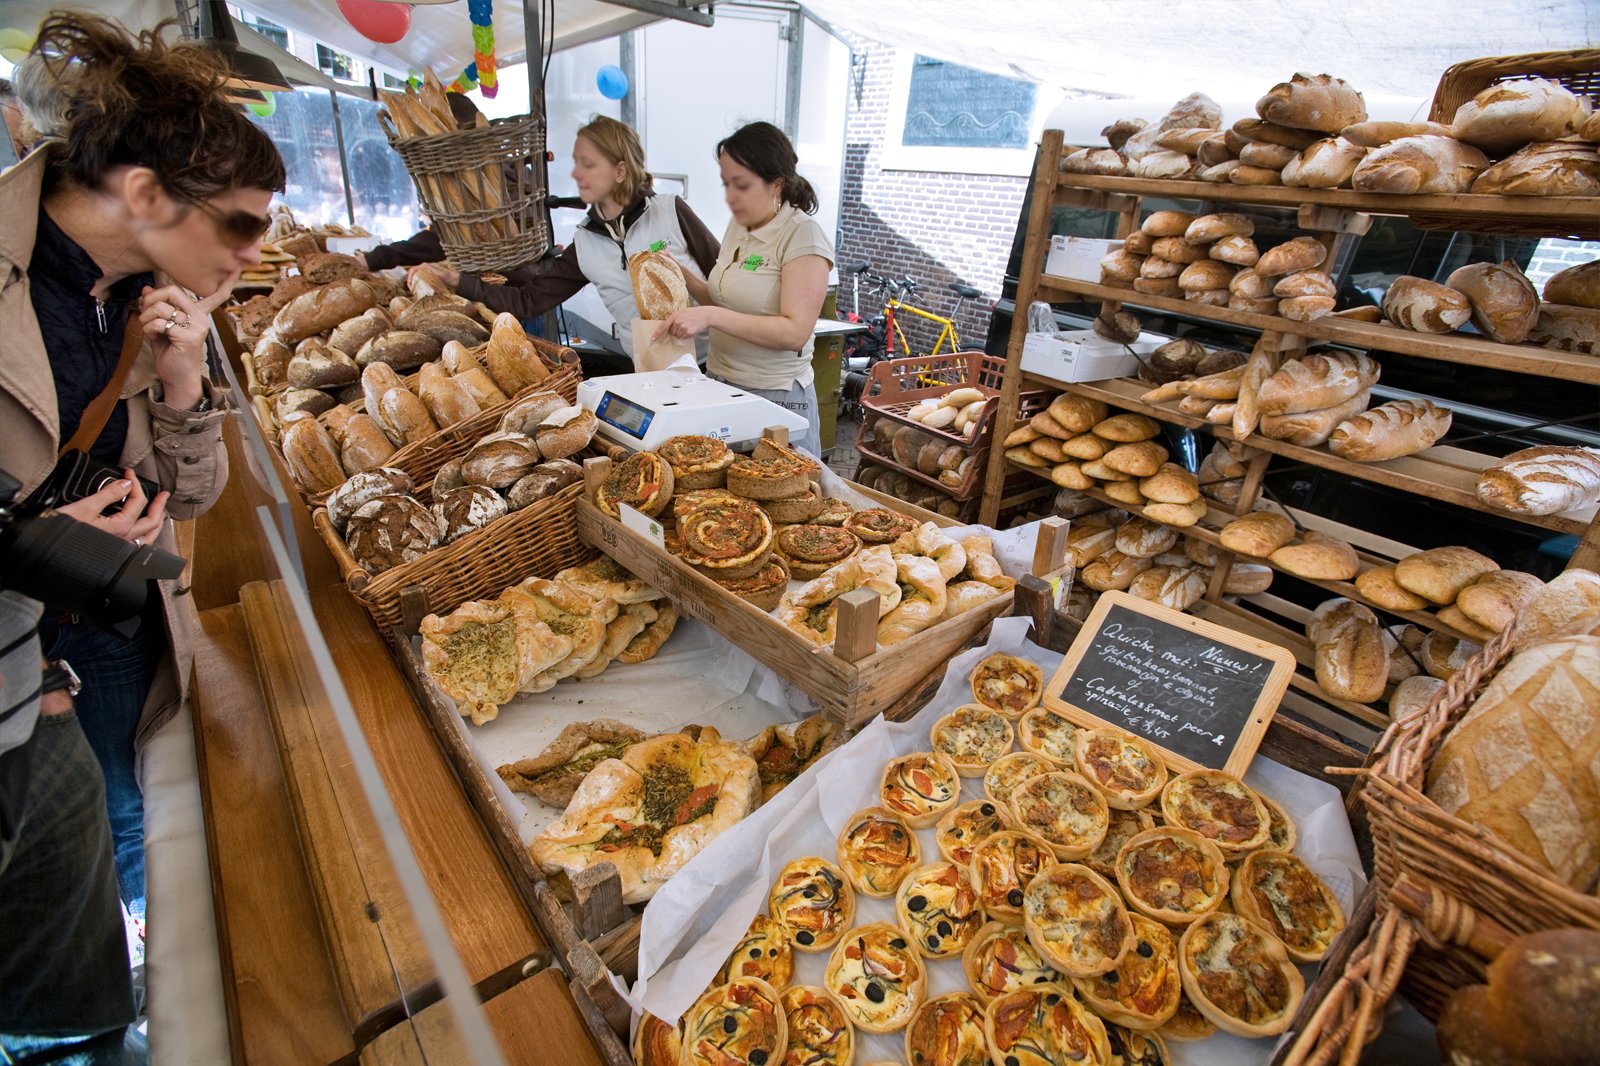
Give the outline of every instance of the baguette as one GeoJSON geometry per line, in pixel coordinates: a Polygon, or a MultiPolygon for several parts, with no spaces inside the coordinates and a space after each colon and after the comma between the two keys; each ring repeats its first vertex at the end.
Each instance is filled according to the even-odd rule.
{"type": "Polygon", "coordinates": [[[1427,401],[1396,400],[1366,411],[1338,424],[1328,439],[1329,450],[1340,457],[1360,462],[1380,462],[1415,453],[1431,446],[1448,432],[1452,421],[1452,412],[1427,401]]]}
{"type": "Polygon", "coordinates": [[[1316,131],[1293,128],[1256,118],[1241,118],[1232,125],[1230,132],[1235,139],[1231,144],[1235,145],[1237,151],[1242,151],[1246,144],[1257,141],[1283,145],[1301,151],[1320,138],[1316,131]]]}
{"type": "Polygon", "coordinates": [[[1351,144],[1369,149],[1377,148],[1404,137],[1423,136],[1454,136],[1449,126],[1433,122],[1366,121],[1354,124],[1340,131],[1340,136],[1351,144]]]}
{"type": "Polygon", "coordinates": [[[1588,507],[1600,501],[1600,449],[1558,446],[1539,446],[1514,452],[1480,474],[1476,488],[1478,497],[1489,505],[1517,514],[1548,515],[1588,507]]]}
{"type": "Polygon", "coordinates": [[[1317,352],[1286,361],[1261,384],[1259,392],[1260,412],[1264,416],[1323,410],[1345,402],[1376,384],[1380,371],[1379,365],[1364,353],[1332,352],[1317,352]]]}
{"type": "Polygon", "coordinates": [[[1325,442],[1340,423],[1362,412],[1370,401],[1370,390],[1364,390],[1345,401],[1327,408],[1282,415],[1266,415],[1261,418],[1260,433],[1270,439],[1281,440],[1304,447],[1314,447],[1325,442]]]}
{"type": "Polygon", "coordinates": [[[1278,355],[1259,344],[1245,363],[1231,425],[1236,437],[1243,439],[1255,432],[1259,425],[1260,412],[1259,397],[1261,385],[1278,369],[1278,355]]]}

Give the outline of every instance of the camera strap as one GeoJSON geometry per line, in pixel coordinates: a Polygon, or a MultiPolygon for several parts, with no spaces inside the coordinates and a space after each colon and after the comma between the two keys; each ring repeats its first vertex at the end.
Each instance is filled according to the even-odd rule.
{"type": "Polygon", "coordinates": [[[74,450],[87,453],[104,429],[116,404],[121,398],[121,390],[129,375],[142,346],[143,334],[138,317],[130,309],[123,343],[118,362],[110,379],[102,390],[87,406],[72,438],[60,446],[58,458],[74,450]]]}

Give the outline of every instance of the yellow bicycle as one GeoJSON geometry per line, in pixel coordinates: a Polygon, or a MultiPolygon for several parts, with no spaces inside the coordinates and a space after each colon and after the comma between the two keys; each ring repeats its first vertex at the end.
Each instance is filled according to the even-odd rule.
{"type": "Polygon", "coordinates": [[[982,296],[979,289],[955,282],[948,287],[958,296],[949,317],[940,315],[909,302],[917,293],[918,283],[909,278],[898,279],[874,278],[873,280],[885,294],[884,316],[885,320],[885,358],[897,358],[925,354],[936,357],[942,351],[955,352],[962,349],[955,322],[965,301],[982,296]],[[915,352],[906,336],[898,316],[906,313],[936,324],[941,327],[931,349],[925,353],[915,352]]]}

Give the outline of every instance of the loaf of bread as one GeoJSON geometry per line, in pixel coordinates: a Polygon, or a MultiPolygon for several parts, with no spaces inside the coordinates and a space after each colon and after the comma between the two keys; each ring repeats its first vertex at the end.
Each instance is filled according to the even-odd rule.
{"type": "Polygon", "coordinates": [[[1051,481],[1062,488],[1081,491],[1093,488],[1098,484],[1095,479],[1082,471],[1082,461],[1070,460],[1056,464],[1051,470],[1050,477],[1051,481]]]}
{"type": "Polygon", "coordinates": [[[1108,440],[1121,443],[1126,443],[1151,439],[1159,434],[1161,425],[1146,416],[1124,412],[1096,422],[1091,428],[1096,435],[1108,440]]]}
{"type": "Polygon", "coordinates": [[[1138,478],[1148,477],[1160,470],[1168,455],[1166,448],[1152,441],[1141,441],[1119,445],[1107,452],[1100,461],[1114,470],[1138,478]]]}
{"type": "Polygon", "coordinates": [[[1257,166],[1245,163],[1241,160],[1239,164],[1227,177],[1232,184],[1266,186],[1283,184],[1281,171],[1273,168],[1257,166]]]}
{"type": "Polygon", "coordinates": [[[1124,555],[1145,558],[1150,558],[1167,551],[1177,544],[1179,534],[1176,530],[1145,518],[1140,517],[1132,519],[1121,526],[1116,535],[1116,550],[1124,555]]]}
{"type": "Polygon", "coordinates": [[[1285,185],[1313,188],[1337,188],[1349,185],[1356,167],[1367,154],[1370,149],[1352,143],[1341,136],[1319,141],[1307,148],[1298,157],[1292,174],[1285,168],[1285,185]]]}
{"type": "Polygon", "coordinates": [[[1473,641],[1459,639],[1436,629],[1424,636],[1419,655],[1425,668],[1430,675],[1447,681],[1482,651],[1482,645],[1473,641]]]}
{"type": "Polygon", "coordinates": [[[1185,295],[1184,291],[1179,284],[1177,276],[1156,278],[1142,276],[1134,280],[1133,287],[1135,291],[1146,295],[1157,296],[1175,299],[1182,299],[1185,295]]]}
{"type": "Polygon", "coordinates": [[[1283,298],[1310,297],[1336,297],[1337,289],[1332,279],[1325,271],[1318,269],[1307,269],[1285,275],[1277,279],[1272,290],[1274,295],[1283,298]]]}
{"type": "Polygon", "coordinates": [[[1140,489],[1146,499],[1158,503],[1188,504],[1198,500],[1200,496],[1199,484],[1195,476],[1182,467],[1173,463],[1163,463],[1153,475],[1145,477],[1140,483],[1140,489]]]}
{"type": "Polygon", "coordinates": [[[1231,236],[1249,237],[1254,231],[1254,222],[1249,216],[1234,212],[1226,212],[1205,215],[1195,218],[1184,232],[1184,238],[1194,245],[1204,245],[1231,236]]]}
{"type": "Polygon", "coordinates": [[[1429,401],[1397,400],[1369,409],[1337,425],[1328,439],[1329,450],[1340,457],[1361,462],[1379,462],[1415,453],[1431,446],[1446,434],[1452,423],[1452,412],[1429,401]]]}
{"type": "Polygon", "coordinates": [[[482,408],[486,409],[498,406],[506,402],[509,398],[497,385],[486,370],[474,367],[453,375],[453,379],[466,388],[482,408]]]}
{"type": "Polygon", "coordinates": [[[441,543],[448,543],[488,525],[496,519],[508,513],[507,501],[491,489],[476,485],[468,485],[446,492],[435,498],[431,510],[441,532],[441,543]]]}
{"type": "MultiPolygon", "coordinates": [[[[1208,253],[1210,258],[1244,267],[1254,267],[1259,260],[1260,253],[1253,239],[1247,236],[1233,235],[1222,238],[1210,245],[1208,253]]],[[[1230,293],[1233,289],[1233,284],[1230,279],[1230,293]]]]}
{"type": "Polygon", "coordinates": [[[1146,257],[1140,267],[1140,279],[1149,280],[1178,279],[1183,272],[1185,264],[1170,260],[1153,254],[1146,257]]]}
{"type": "Polygon", "coordinates": [[[366,343],[356,354],[356,362],[363,367],[379,362],[386,363],[398,371],[412,370],[439,357],[443,342],[425,333],[397,329],[381,335],[366,343]]]}
{"type": "Polygon", "coordinates": [[[1364,353],[1336,352],[1315,352],[1283,363],[1278,370],[1263,381],[1257,394],[1261,415],[1280,415],[1331,408],[1369,389],[1378,381],[1380,366],[1364,353]]]}
{"type": "Polygon", "coordinates": [[[1263,276],[1281,275],[1321,267],[1327,258],[1327,248],[1315,237],[1303,236],[1293,238],[1262,253],[1254,267],[1256,273],[1263,276]]]}
{"type": "Polygon", "coordinates": [[[1305,447],[1314,447],[1327,441],[1338,425],[1362,412],[1370,401],[1370,390],[1363,390],[1347,400],[1327,408],[1276,415],[1262,415],[1258,429],[1263,436],[1305,447]]]}
{"type": "Polygon", "coordinates": [[[372,500],[385,495],[410,495],[414,490],[412,479],[404,471],[393,468],[381,468],[355,474],[331,491],[325,502],[328,518],[336,530],[343,532],[351,516],[364,505],[372,500]]]}
{"type": "Polygon", "coordinates": [[[1366,121],[1347,127],[1339,133],[1341,137],[1355,146],[1371,149],[1381,147],[1390,142],[1404,137],[1425,136],[1453,137],[1452,129],[1447,125],[1431,122],[1366,121]]]}
{"type": "Polygon", "coordinates": [[[1191,157],[1182,153],[1159,149],[1129,161],[1128,169],[1133,176],[1155,180],[1179,180],[1196,176],[1200,168],[1198,163],[1191,157]]]}
{"type": "Polygon", "coordinates": [[[465,386],[450,376],[439,363],[429,363],[422,366],[419,372],[417,387],[418,395],[438,426],[445,428],[479,414],[482,408],[465,386]]]}
{"type": "Polygon", "coordinates": [[[1230,521],[1220,532],[1220,543],[1224,549],[1251,557],[1265,558],[1289,543],[1295,535],[1294,523],[1286,516],[1272,511],[1254,511],[1230,521]]]}
{"type": "Polygon", "coordinates": [[[1275,285],[1275,277],[1264,274],[1252,267],[1239,272],[1230,280],[1229,288],[1232,295],[1244,298],[1274,298],[1272,291],[1275,285]]]}
{"type": "Polygon", "coordinates": [[[1466,547],[1451,545],[1418,552],[1399,561],[1395,567],[1395,579],[1401,587],[1438,605],[1452,604],[1462,590],[1484,576],[1500,568],[1495,561],[1466,547]]]}
{"type": "Polygon", "coordinates": [[[1238,159],[1229,159],[1217,164],[1205,166],[1197,176],[1200,181],[1218,183],[1231,183],[1233,173],[1242,165],[1238,159]]]}
{"type": "Polygon", "coordinates": [[[1306,629],[1314,650],[1314,671],[1319,686],[1333,698],[1368,704],[1382,697],[1387,682],[1388,657],[1383,638],[1383,632],[1375,614],[1366,606],[1344,598],[1336,598],[1320,605],[1306,629]]]}
{"type": "Polygon", "coordinates": [[[1182,566],[1153,566],[1152,568],[1136,576],[1127,591],[1132,595],[1177,611],[1183,611],[1202,598],[1206,590],[1206,578],[1197,568],[1182,566]]]}
{"type": "Polygon", "coordinates": [[[1155,240],[1152,250],[1154,256],[1175,263],[1189,264],[1207,258],[1207,253],[1202,245],[1190,242],[1186,237],[1163,237],[1155,240]]]}
{"type": "Polygon", "coordinates": [[[1139,276],[1144,257],[1132,253],[1123,248],[1116,248],[1100,259],[1102,283],[1127,287],[1139,276]]]}
{"type": "Polygon", "coordinates": [[[1467,618],[1492,634],[1502,631],[1517,621],[1520,613],[1529,602],[1545,588],[1545,583],[1534,575],[1518,571],[1497,569],[1482,576],[1459,592],[1454,605],[1467,618]]]}
{"type": "Polygon", "coordinates": [[[404,442],[403,436],[397,428],[389,424],[381,409],[382,396],[392,389],[404,389],[404,384],[392,367],[385,363],[375,363],[363,368],[361,379],[363,398],[366,411],[377,423],[393,443],[398,445],[404,442]]]}
{"type": "Polygon", "coordinates": [[[1388,288],[1382,304],[1384,316],[1397,326],[1419,332],[1439,334],[1451,332],[1471,318],[1472,308],[1466,296],[1447,286],[1418,277],[1400,275],[1388,288]]]}
{"type": "Polygon", "coordinates": [[[1550,277],[1544,285],[1544,299],[1554,304],[1600,309],[1600,258],[1592,261],[1567,268],[1550,277]]]}
{"type": "Polygon", "coordinates": [[[372,307],[360,314],[341,323],[332,330],[327,341],[330,346],[350,355],[356,353],[369,341],[394,328],[393,320],[382,307],[372,307]]]}
{"type": "Polygon", "coordinates": [[[1600,355],[1600,309],[1543,302],[1533,327],[1528,334],[1528,341],[1545,347],[1591,355],[1600,355]]]}
{"type": "Polygon", "coordinates": [[[1470,304],[1472,322],[1489,339],[1503,343],[1519,343],[1526,338],[1536,321],[1539,307],[1539,298],[1532,284],[1514,261],[1507,260],[1499,264],[1479,263],[1466,265],[1454,271],[1447,280],[1448,287],[1464,295],[1470,304]]]}
{"type": "Polygon", "coordinates": [[[664,320],[674,312],[688,307],[690,302],[681,269],[671,255],[663,251],[640,251],[629,258],[628,267],[637,309],[641,318],[649,320],[664,320]]]}
{"type": "Polygon", "coordinates": [[[1102,401],[1085,397],[1072,393],[1062,393],[1052,400],[1047,410],[1054,423],[1066,431],[1064,439],[1088,432],[1096,424],[1106,419],[1109,414],[1109,407],[1102,401]]]}
{"type": "Polygon", "coordinates": [[[435,309],[419,315],[402,316],[397,322],[397,327],[403,330],[420,333],[433,338],[441,345],[452,341],[468,346],[476,346],[488,340],[489,329],[466,309],[435,309]]]}
{"type": "Polygon", "coordinates": [[[1089,514],[1073,522],[1069,531],[1066,552],[1068,562],[1079,570],[1115,547],[1117,528],[1102,514],[1089,514]]]}
{"type": "Polygon", "coordinates": [[[1446,682],[1428,675],[1416,675],[1399,681],[1390,697],[1389,714],[1392,721],[1401,721],[1425,709],[1432,704],[1438,693],[1444,689],[1446,682]]]}
{"type": "Polygon", "coordinates": [[[532,342],[526,335],[517,319],[509,313],[502,313],[495,318],[493,328],[483,353],[484,365],[500,390],[509,397],[546,379],[549,373],[532,342]]]}
{"type": "Polygon", "coordinates": [[[1471,641],[1483,644],[1496,637],[1496,631],[1483,626],[1465,615],[1455,604],[1439,607],[1435,615],[1438,622],[1471,641]]]}
{"type": "Polygon", "coordinates": [[[1141,514],[1148,519],[1178,528],[1186,528],[1197,524],[1207,513],[1207,505],[1202,501],[1196,500],[1185,503],[1176,503],[1151,501],[1141,493],[1142,500],[1141,514]]]}
{"type": "Polygon", "coordinates": [[[359,381],[360,370],[354,361],[342,351],[319,344],[309,347],[289,359],[286,375],[287,384],[295,388],[335,389],[359,381]]]}
{"type": "Polygon", "coordinates": [[[534,434],[540,453],[547,459],[563,459],[576,454],[586,447],[593,438],[598,428],[598,421],[594,413],[578,405],[570,405],[558,409],[545,416],[534,434]]]}
{"type": "Polygon", "coordinates": [[[283,454],[291,476],[308,494],[326,492],[342,484],[346,478],[336,445],[327,431],[313,416],[291,421],[283,430],[281,441],[283,454]]]}
{"type": "Polygon", "coordinates": [[[1112,148],[1083,148],[1065,155],[1061,163],[1061,171],[1069,173],[1080,173],[1114,175],[1123,175],[1128,173],[1126,163],[1122,156],[1112,148]]]}
{"type": "Polygon", "coordinates": [[[1113,448],[1117,446],[1115,442],[1109,441],[1092,433],[1084,432],[1062,442],[1062,452],[1068,457],[1082,461],[1093,461],[1101,458],[1113,448]]]}
{"type": "Polygon", "coordinates": [[[1600,196],[1600,155],[1594,145],[1571,141],[1555,141],[1530,144],[1483,171],[1474,181],[1471,191],[1478,193],[1511,196],[1600,196]]]}
{"type": "Polygon", "coordinates": [[[1138,574],[1152,568],[1153,563],[1150,558],[1125,555],[1119,551],[1113,550],[1097,558],[1081,571],[1080,577],[1085,585],[1096,591],[1125,591],[1138,574]]]}
{"type": "Polygon", "coordinates": [[[1592,1009],[1600,997],[1600,933],[1590,928],[1563,927],[1526,934],[1511,940],[1487,968],[1487,984],[1468,984],[1451,994],[1439,1016],[1437,1032],[1441,1061],[1452,1064],[1564,1064],[1590,1061],[1600,1044],[1600,1014],[1592,1009]]]}
{"type": "Polygon", "coordinates": [[[1144,361],[1148,369],[1160,382],[1167,383],[1195,375],[1200,362],[1207,354],[1205,347],[1197,342],[1186,339],[1176,339],[1161,345],[1148,355],[1144,361]]]}
{"type": "Polygon", "coordinates": [[[1480,173],[1488,168],[1489,160],[1480,150],[1450,137],[1434,136],[1416,136],[1397,139],[1369,152],[1356,167],[1350,180],[1356,191],[1397,194],[1445,194],[1466,192],[1480,173]]]}
{"type": "Polygon", "coordinates": [[[1492,506],[1518,514],[1547,515],[1588,507],[1600,501],[1600,449],[1559,446],[1539,446],[1514,452],[1480,474],[1475,488],[1479,499],[1492,506]]]}
{"type": "Polygon", "coordinates": [[[1277,312],[1281,317],[1298,322],[1308,322],[1329,314],[1333,311],[1336,305],[1335,297],[1328,296],[1302,296],[1282,299],[1278,301],[1277,312]]]}
{"type": "Polygon", "coordinates": [[[1356,576],[1355,584],[1362,597],[1368,602],[1383,609],[1397,611],[1416,611],[1425,609],[1430,605],[1428,600],[1400,586],[1396,580],[1394,566],[1380,566],[1367,569],[1356,576]]]}
{"type": "Polygon", "coordinates": [[[1183,212],[1170,210],[1158,210],[1149,215],[1141,224],[1140,228],[1142,232],[1152,238],[1175,236],[1183,236],[1196,217],[1183,212]]]}
{"type": "Polygon", "coordinates": [[[274,402],[274,413],[280,425],[289,422],[292,416],[300,414],[315,416],[331,409],[336,402],[333,396],[323,390],[308,388],[291,388],[279,395],[274,402]]]}
{"type": "Polygon", "coordinates": [[[1154,238],[1140,229],[1127,234],[1123,240],[1123,247],[1126,251],[1142,257],[1153,253],[1154,238]]]}
{"type": "Polygon", "coordinates": [[[1157,147],[1182,154],[1195,155],[1203,142],[1218,134],[1214,129],[1203,127],[1172,128],[1160,133],[1156,139],[1157,147]]]}
{"type": "Polygon", "coordinates": [[[1446,812],[1482,827],[1563,882],[1587,892],[1600,872],[1600,765],[1595,754],[1600,748],[1600,637],[1570,637],[1517,653],[1490,683],[1460,722],[1447,734],[1430,768],[1425,793],[1446,812]]]}
{"type": "Polygon", "coordinates": [[[1515,647],[1519,652],[1565,636],[1593,633],[1595,621],[1600,620],[1600,575],[1590,570],[1575,568],[1560,573],[1532,595],[1524,605],[1518,617],[1515,635],[1515,647]]]}
{"type": "Polygon", "coordinates": [[[1147,128],[1150,124],[1147,120],[1140,118],[1123,118],[1115,121],[1102,129],[1101,136],[1106,138],[1111,149],[1120,153],[1124,147],[1129,138],[1147,128]]]}
{"type": "Polygon", "coordinates": [[[404,388],[392,388],[383,394],[379,402],[383,423],[399,434],[398,444],[411,444],[427,439],[437,433],[439,428],[418,396],[404,388]]]}
{"type": "Polygon", "coordinates": [[[1103,492],[1110,498],[1127,507],[1142,508],[1147,502],[1138,488],[1138,482],[1133,480],[1105,482],[1101,487],[1103,492]]]}
{"type": "Polygon", "coordinates": [[[1274,572],[1268,564],[1243,561],[1236,561],[1229,570],[1223,586],[1223,593],[1229,595],[1253,595],[1267,591],[1272,585],[1274,572]]]}
{"type": "Polygon", "coordinates": [[[379,298],[373,288],[359,278],[347,277],[305,293],[288,302],[274,318],[273,329],[285,343],[293,344],[303,339],[328,330],[376,305],[379,298]]]}
{"type": "Polygon", "coordinates": [[[336,434],[340,450],[341,465],[347,473],[352,474],[369,471],[383,466],[395,452],[395,447],[374,418],[366,414],[354,414],[343,423],[340,434],[336,434]]]}
{"type": "Polygon", "coordinates": [[[1208,258],[1204,258],[1187,265],[1179,276],[1179,285],[1187,292],[1206,290],[1223,290],[1225,296],[1229,285],[1238,268],[1231,264],[1208,258]]]}
{"type": "Polygon", "coordinates": [[[1256,104],[1257,114],[1266,122],[1295,129],[1336,133],[1346,127],[1366,120],[1367,115],[1362,95],[1343,80],[1325,74],[1311,75],[1297,73],[1287,81],[1275,85],[1256,104]]]}
{"type": "Polygon", "coordinates": [[[379,573],[416,559],[440,543],[441,533],[438,523],[430,511],[415,499],[400,495],[384,495],[371,500],[356,510],[348,520],[345,531],[346,543],[357,563],[370,573],[379,573]]]}
{"type": "Polygon", "coordinates": [[[1497,159],[1533,141],[1553,141],[1574,132],[1588,116],[1588,107],[1570,91],[1553,80],[1531,77],[1497,82],[1487,87],[1457,109],[1450,127],[1454,136],[1497,159]]]}
{"type": "Polygon", "coordinates": [[[1211,135],[1201,142],[1195,153],[1198,162],[1204,167],[1209,168],[1237,158],[1237,151],[1229,146],[1227,133],[1223,131],[1212,131],[1211,135]]]}
{"type": "Polygon", "coordinates": [[[1312,531],[1306,531],[1299,540],[1279,548],[1270,554],[1269,559],[1273,565],[1296,576],[1312,580],[1333,581],[1348,581],[1356,576],[1360,565],[1359,556],[1350,544],[1335,537],[1312,531]]]}

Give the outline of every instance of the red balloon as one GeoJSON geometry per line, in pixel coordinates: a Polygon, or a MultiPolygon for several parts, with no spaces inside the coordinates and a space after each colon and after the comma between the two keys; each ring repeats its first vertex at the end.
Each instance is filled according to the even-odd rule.
{"type": "Polygon", "coordinates": [[[394,44],[403,39],[409,30],[411,19],[411,5],[384,0],[337,0],[337,7],[352,27],[372,41],[385,44],[394,44]]]}

